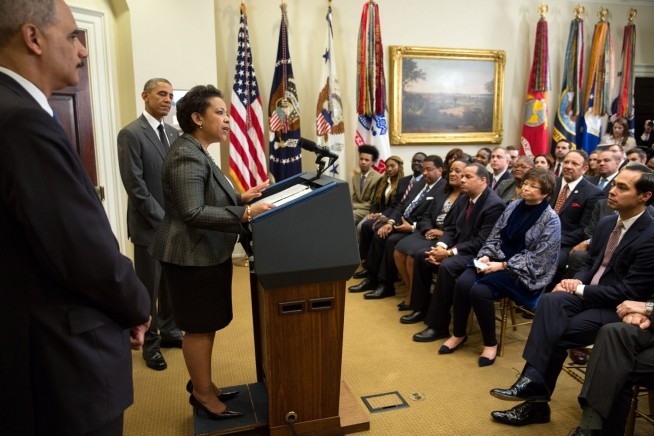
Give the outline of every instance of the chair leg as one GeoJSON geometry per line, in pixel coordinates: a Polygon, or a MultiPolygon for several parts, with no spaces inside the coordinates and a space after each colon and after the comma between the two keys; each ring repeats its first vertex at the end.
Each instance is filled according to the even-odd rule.
{"type": "Polygon", "coordinates": [[[630,408],[626,424],[625,431],[625,436],[633,436],[635,427],[636,411],[638,407],[638,396],[640,389],[640,387],[634,384],[633,389],[633,394],[630,408]]]}
{"type": "Polygon", "coordinates": [[[510,300],[507,298],[503,298],[500,303],[501,324],[500,335],[500,341],[499,356],[503,358],[505,346],[506,333],[508,321],[509,304],[510,300]]]}
{"type": "Polygon", "coordinates": [[[514,300],[509,300],[511,319],[512,323],[513,331],[517,331],[516,318],[516,314],[515,305],[513,301],[514,300]]]}

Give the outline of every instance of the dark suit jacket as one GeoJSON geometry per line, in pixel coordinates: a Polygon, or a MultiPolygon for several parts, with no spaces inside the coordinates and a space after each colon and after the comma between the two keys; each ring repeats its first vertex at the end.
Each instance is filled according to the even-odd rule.
{"type": "Polygon", "coordinates": [[[387,207],[381,210],[377,211],[370,211],[373,212],[379,212],[386,216],[390,215],[395,208],[401,201],[404,194],[410,183],[412,176],[405,176],[398,181],[396,192],[387,207]]]}
{"type": "Polygon", "coordinates": [[[586,265],[574,276],[585,284],[583,299],[586,304],[591,307],[615,307],[625,300],[646,301],[651,294],[651,286],[654,279],[654,220],[646,210],[623,236],[599,282],[597,285],[589,285],[595,273],[600,267],[609,237],[618,219],[617,215],[608,216],[599,221],[595,230],[589,249],[589,255],[586,265]]]}
{"type": "MultiPolygon", "coordinates": [[[[427,211],[416,225],[416,232],[423,234],[429,230],[435,228],[437,217],[440,215],[444,205],[450,193],[445,190],[445,182],[434,194],[434,198],[431,202],[427,211]]],[[[450,209],[452,211],[453,204],[450,209]]]]}
{"type": "MultiPolygon", "coordinates": [[[[497,182],[494,190],[497,191],[497,189],[500,183],[506,180],[508,180],[513,179],[513,175],[507,169],[502,175],[497,182]]],[[[491,182],[489,182],[489,186],[491,186],[492,181],[494,178],[494,176],[491,171],[491,182]]]]}
{"type": "MultiPolygon", "coordinates": [[[[434,193],[438,191],[445,182],[443,178],[440,178],[427,192],[423,201],[418,204],[410,213],[409,217],[405,219],[411,223],[419,221],[428,210],[433,199],[434,193]]],[[[418,196],[425,186],[426,183],[423,177],[419,182],[415,183],[405,200],[399,204],[390,215],[388,219],[393,219],[397,225],[401,224],[403,215],[406,209],[417,196],[418,196]]]]}
{"type": "Polygon", "coordinates": [[[84,434],[119,416],[133,402],[131,354],[128,328],[147,322],[150,311],[150,300],[147,291],[137,278],[130,260],[121,255],[104,210],[79,158],[60,125],[14,80],[0,73],[0,147],[0,275],[2,282],[0,289],[0,385],[3,434],[84,434]]]}
{"type": "Polygon", "coordinates": [[[220,264],[230,258],[239,233],[245,231],[239,222],[245,210],[240,197],[234,190],[220,169],[191,135],[184,134],[171,146],[163,166],[163,180],[165,215],[162,223],[156,233],[150,249],[153,256],[164,262],[185,266],[211,266],[220,264]]]}
{"type": "MultiPolygon", "coordinates": [[[[128,203],[127,220],[129,236],[133,243],[139,245],[149,246],[154,236],[154,232],[163,219],[164,213],[163,203],[164,199],[161,177],[163,162],[168,150],[161,142],[157,133],[151,127],[144,115],[141,116],[123,128],[119,133],[117,141],[118,147],[118,156],[121,178],[128,195],[128,203]]],[[[170,145],[179,137],[178,132],[170,125],[164,125],[170,145]]]]}
{"type": "MultiPolygon", "coordinates": [[[[604,197],[608,197],[609,192],[612,187],[612,183],[613,179],[612,178],[611,182],[607,183],[605,187],[601,189],[604,196],[604,197]]],[[[597,187],[601,179],[601,176],[597,175],[598,176],[593,176],[588,178],[587,180],[597,187]]]]}
{"type": "Polygon", "coordinates": [[[460,195],[453,207],[453,209],[457,211],[456,220],[446,226],[444,232],[439,241],[447,245],[449,248],[456,247],[459,254],[475,256],[487,238],[506,206],[502,199],[490,188],[486,188],[475,203],[468,221],[465,217],[466,209],[470,198],[466,195],[460,195]]]}
{"type": "MultiPolygon", "coordinates": [[[[561,223],[561,247],[572,247],[585,239],[584,229],[590,221],[595,203],[603,197],[602,191],[585,179],[583,177],[576,187],[574,191],[570,192],[565,202],[559,212],[559,216],[561,223]]],[[[553,208],[561,188],[562,178],[558,178],[554,193],[556,193],[550,200],[550,204],[553,208]]]]}

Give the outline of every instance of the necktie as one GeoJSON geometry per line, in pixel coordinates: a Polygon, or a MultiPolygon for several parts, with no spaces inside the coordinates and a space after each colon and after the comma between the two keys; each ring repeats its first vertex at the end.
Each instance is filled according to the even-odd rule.
{"type": "Polygon", "coordinates": [[[569,189],[567,184],[565,184],[559,195],[557,199],[554,207],[554,211],[558,214],[562,206],[568,197],[569,189]]]}
{"type": "Polygon", "coordinates": [[[414,199],[407,207],[402,215],[406,218],[408,218],[413,210],[420,204],[425,197],[426,194],[428,190],[428,186],[426,185],[420,193],[414,199]]]}
{"type": "Polygon", "coordinates": [[[606,178],[601,178],[601,179],[597,186],[598,186],[599,189],[604,189],[608,181],[606,178]]]}
{"type": "Polygon", "coordinates": [[[407,197],[410,191],[414,185],[415,181],[415,177],[412,177],[408,186],[404,192],[400,202],[403,202],[407,197]]]}
{"type": "Polygon", "coordinates": [[[601,264],[597,271],[593,277],[590,284],[594,285],[598,284],[600,279],[609,263],[619,243],[621,232],[624,227],[623,222],[619,219],[618,219],[615,227],[610,235],[604,254],[604,256],[601,264]]]}
{"type": "Polygon", "coordinates": [[[561,164],[559,163],[557,163],[555,167],[555,174],[557,177],[560,176],[561,170],[561,164]]]}
{"type": "Polygon", "coordinates": [[[363,191],[365,179],[365,175],[361,174],[360,178],[360,182],[359,187],[360,187],[360,191],[363,195],[363,191]]]}
{"type": "Polygon", "coordinates": [[[466,221],[470,218],[472,211],[474,207],[474,202],[471,200],[470,199],[465,212],[465,217],[466,221]]]}
{"type": "Polygon", "coordinates": [[[166,149],[168,146],[168,142],[166,137],[165,130],[163,124],[159,124],[157,128],[159,134],[159,138],[161,142],[164,146],[166,149]]]}
{"type": "Polygon", "coordinates": [[[495,187],[497,183],[497,179],[495,178],[493,178],[491,188],[494,189],[495,189],[495,187]]]}

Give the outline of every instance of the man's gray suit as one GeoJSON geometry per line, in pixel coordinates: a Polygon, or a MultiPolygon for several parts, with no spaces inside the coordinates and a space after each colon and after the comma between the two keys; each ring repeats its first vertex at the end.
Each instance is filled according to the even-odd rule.
{"type": "MultiPolygon", "coordinates": [[[[118,135],[118,154],[121,177],[128,196],[127,220],[129,237],[134,245],[134,261],[137,274],[150,293],[152,304],[151,312],[152,320],[150,331],[146,335],[144,349],[145,354],[154,349],[158,349],[161,338],[158,333],[159,329],[165,340],[181,339],[181,333],[173,323],[168,295],[165,288],[160,282],[161,273],[158,261],[149,254],[147,250],[153,239],[156,230],[162,222],[164,215],[164,199],[161,176],[163,162],[168,150],[168,145],[164,145],[144,115],[141,116],[123,128],[118,135]]],[[[180,136],[173,126],[164,124],[168,141],[170,145],[180,136]]]]}

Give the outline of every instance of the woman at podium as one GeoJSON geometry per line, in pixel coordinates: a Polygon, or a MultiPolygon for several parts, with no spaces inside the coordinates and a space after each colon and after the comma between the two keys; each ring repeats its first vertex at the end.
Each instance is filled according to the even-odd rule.
{"type": "Polygon", "coordinates": [[[263,183],[239,195],[206,150],[211,143],[225,143],[229,137],[230,128],[227,108],[220,91],[211,85],[193,87],[177,104],[177,119],[184,134],[172,144],[163,164],[162,176],[165,206],[165,216],[150,248],[153,255],[161,261],[162,271],[169,289],[173,314],[176,324],[184,331],[183,354],[190,378],[187,388],[190,394],[189,403],[211,419],[226,419],[242,416],[241,412],[230,410],[224,402],[237,395],[237,391],[230,392],[222,391],[212,381],[211,355],[216,331],[225,328],[232,320],[232,251],[240,233],[245,232],[243,225],[259,214],[273,207],[269,203],[247,204],[253,199],[260,196],[268,183],[263,183]]]}

